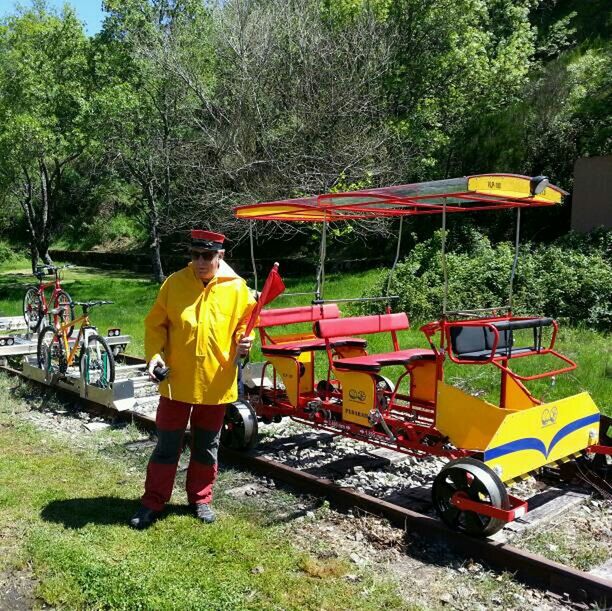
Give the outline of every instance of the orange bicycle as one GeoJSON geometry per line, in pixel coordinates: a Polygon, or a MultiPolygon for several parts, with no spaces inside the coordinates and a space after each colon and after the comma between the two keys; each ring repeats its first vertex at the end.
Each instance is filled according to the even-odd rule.
{"type": "MultiPolygon", "coordinates": [[[[74,320],[74,307],[70,296],[61,286],[61,271],[71,266],[58,267],[51,265],[37,266],[34,274],[38,280],[38,285],[32,285],[27,287],[23,302],[23,315],[29,331],[33,333],[38,331],[44,324],[44,320],[50,325],[49,312],[49,304],[53,305],[54,310],[60,308],[64,311],[64,316],[74,320]],[[44,275],[55,274],[55,280],[47,283],[43,282],[44,275]],[[45,290],[53,286],[53,292],[48,303],[45,296],[45,290]]],[[[60,318],[55,314],[53,323],[57,326],[60,318]]],[[[72,325],[68,331],[69,338],[73,330],[72,325]]]]}
{"type": "Polygon", "coordinates": [[[38,365],[49,374],[59,374],[65,377],[69,368],[74,365],[78,355],[78,364],[81,378],[85,383],[104,388],[110,387],[115,378],[115,364],[113,354],[104,338],[97,333],[97,328],[90,324],[89,313],[92,308],[101,305],[112,304],[112,301],[98,301],[86,302],[70,302],[71,307],[77,305],[82,307],[83,314],[75,319],[64,322],[65,311],[61,306],[49,311],[51,315],[59,317],[61,323],[56,327],[50,325],[46,326],[39,334],[37,350],[38,365]],[[68,332],[70,328],[79,325],[77,337],[74,341],[70,341],[68,332]]]}

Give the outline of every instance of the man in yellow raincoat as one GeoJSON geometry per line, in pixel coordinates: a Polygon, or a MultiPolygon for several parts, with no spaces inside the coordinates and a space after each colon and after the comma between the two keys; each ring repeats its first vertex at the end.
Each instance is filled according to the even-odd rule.
{"type": "Polygon", "coordinates": [[[161,396],[156,418],[158,441],[148,466],[142,505],[129,522],[132,527],[142,529],[153,524],[170,498],[187,425],[191,419],[192,448],[186,483],[188,500],[196,516],[205,523],[214,522],[215,516],[210,506],[213,485],[217,472],[217,453],[226,404],[237,400],[237,356],[247,356],[253,337],[242,337],[255,302],[245,283],[224,260],[223,235],[203,230],[192,230],[191,235],[191,264],[168,277],[160,289],[157,299],[145,320],[145,354],[151,379],[156,379],[153,372],[168,367],[169,373],[159,386],[161,396]]]}

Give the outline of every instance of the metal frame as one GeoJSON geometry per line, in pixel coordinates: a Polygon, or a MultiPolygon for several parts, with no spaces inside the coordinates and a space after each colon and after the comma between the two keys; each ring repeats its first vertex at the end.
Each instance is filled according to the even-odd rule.
{"type": "MultiPolygon", "coordinates": [[[[28,378],[50,387],[55,387],[75,394],[101,405],[114,408],[120,411],[131,409],[135,405],[134,379],[116,380],[109,388],[102,388],[85,383],[80,376],[61,375],[55,374],[48,376],[46,372],[38,366],[32,357],[24,359],[22,370],[24,375],[28,378]]],[[[144,371],[146,365],[141,365],[144,371]]]]}
{"type": "Polygon", "coordinates": [[[444,277],[443,316],[447,315],[448,279],[446,260],[446,230],[447,214],[472,211],[509,209],[517,208],[515,255],[510,279],[509,300],[511,308],[513,285],[518,259],[520,224],[520,209],[556,205],[566,192],[550,183],[545,176],[531,177],[510,174],[496,173],[485,175],[477,175],[461,178],[349,192],[331,193],[314,196],[241,206],[234,208],[235,216],[249,220],[249,232],[252,261],[256,288],[257,284],[253,238],[253,220],[269,220],[289,222],[322,222],[321,238],[314,303],[324,303],[325,268],[327,229],[329,222],[401,217],[396,255],[387,280],[386,300],[391,299],[389,295],[391,279],[399,258],[403,217],[427,214],[442,214],[442,262],[444,277]],[[485,189],[470,189],[471,180],[489,180],[485,189]],[[517,180],[522,188],[530,188],[525,192],[503,190],[516,187],[517,180]],[[504,188],[495,181],[508,180],[504,188]]]}
{"type": "MultiPolygon", "coordinates": [[[[0,357],[6,357],[25,356],[37,353],[37,349],[38,335],[10,335],[1,337],[12,338],[15,342],[11,345],[0,345],[0,357]]],[[[131,336],[122,334],[118,336],[103,336],[110,348],[120,346],[127,346],[131,340],[131,336]]],[[[74,344],[75,338],[70,338],[68,343],[74,344]]]]}

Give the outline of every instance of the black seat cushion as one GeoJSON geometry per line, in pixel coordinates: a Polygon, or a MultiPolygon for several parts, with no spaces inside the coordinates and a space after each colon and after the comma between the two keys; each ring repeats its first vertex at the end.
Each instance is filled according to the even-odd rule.
{"type": "MultiPolygon", "coordinates": [[[[487,360],[491,358],[491,353],[495,340],[495,335],[489,326],[452,326],[450,330],[452,351],[458,360],[487,360]]],[[[506,327],[499,330],[499,338],[495,353],[495,357],[518,355],[536,349],[532,347],[513,347],[513,341],[512,330],[506,327]]]]}
{"type": "MultiPolygon", "coordinates": [[[[463,353],[459,355],[455,354],[456,358],[459,360],[468,360],[485,361],[491,359],[491,350],[482,350],[484,351],[479,351],[463,353]]],[[[495,357],[502,357],[506,356],[509,357],[534,351],[534,347],[522,347],[520,348],[512,348],[511,353],[505,349],[495,351],[495,357]]]]}

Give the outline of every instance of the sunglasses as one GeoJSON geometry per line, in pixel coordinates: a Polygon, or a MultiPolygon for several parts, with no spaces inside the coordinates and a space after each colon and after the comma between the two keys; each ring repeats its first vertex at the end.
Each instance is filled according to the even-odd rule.
{"type": "Polygon", "coordinates": [[[199,251],[191,250],[190,253],[193,260],[203,259],[205,261],[211,261],[220,253],[217,251],[199,251]]]}

